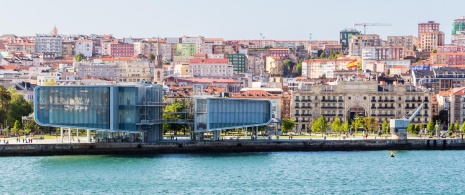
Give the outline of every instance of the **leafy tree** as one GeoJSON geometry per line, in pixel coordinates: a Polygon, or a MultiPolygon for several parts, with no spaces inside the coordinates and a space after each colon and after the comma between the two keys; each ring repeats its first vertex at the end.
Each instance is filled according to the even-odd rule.
{"type": "Polygon", "coordinates": [[[421,129],[421,125],[420,124],[416,124],[413,131],[414,134],[419,134],[419,133],[421,129]]]}
{"type": "Polygon", "coordinates": [[[296,73],[295,71],[296,75],[297,76],[301,76],[302,72],[302,63],[303,59],[300,59],[298,64],[296,66],[296,73]]]}
{"type": "Polygon", "coordinates": [[[435,127],[433,121],[429,121],[427,124],[426,128],[429,134],[430,133],[432,135],[435,129],[434,130],[435,127]]]}
{"type": "Polygon", "coordinates": [[[322,52],[321,53],[319,57],[322,59],[326,58],[325,57],[325,52],[324,51],[322,52]]]}
{"type": "Polygon", "coordinates": [[[352,126],[355,132],[356,131],[361,127],[364,127],[363,123],[364,119],[365,118],[361,116],[357,116],[355,117],[357,118],[353,119],[352,126]]]}
{"type": "Polygon", "coordinates": [[[313,131],[322,133],[322,134],[326,133],[328,126],[326,118],[322,115],[313,123],[312,128],[313,131]]]}
{"type": "Polygon", "coordinates": [[[153,61],[155,60],[155,55],[154,54],[150,54],[149,57],[150,60],[153,61]]]}
{"type": "Polygon", "coordinates": [[[413,123],[410,123],[407,128],[407,130],[406,128],[407,132],[412,133],[414,133],[415,128],[413,123]]]}
{"type": "Polygon", "coordinates": [[[437,51],[438,50],[434,49],[433,48],[432,53],[437,53],[437,51]]]}
{"type": "Polygon", "coordinates": [[[375,119],[375,118],[368,116],[369,117],[365,117],[364,120],[365,125],[368,131],[372,131],[373,132],[376,128],[378,125],[375,119]]]}
{"type": "Polygon", "coordinates": [[[362,64],[359,60],[359,62],[357,62],[357,68],[358,70],[362,70],[362,64]]]}
{"type": "Polygon", "coordinates": [[[284,133],[288,133],[289,132],[295,127],[295,123],[294,119],[284,118],[282,120],[281,129],[282,129],[284,133]]]}
{"type": "Polygon", "coordinates": [[[454,131],[459,130],[459,123],[457,119],[454,123],[454,131]]]}
{"type": "Polygon", "coordinates": [[[462,131],[462,134],[465,130],[465,121],[464,121],[461,126],[460,130],[462,131]]]}
{"type": "Polygon", "coordinates": [[[76,55],[75,56],[75,61],[78,62],[83,61],[81,60],[85,59],[85,56],[81,53],[76,55]]]}
{"type": "MultiPolygon", "coordinates": [[[[173,121],[182,120],[188,120],[193,118],[193,116],[192,116],[186,112],[186,109],[188,109],[192,106],[192,102],[188,100],[182,100],[174,99],[176,100],[172,103],[166,106],[163,111],[163,117],[162,115],[163,120],[173,121]]],[[[178,131],[182,129],[185,135],[185,131],[188,127],[187,125],[183,124],[170,124],[164,123],[163,126],[163,132],[165,133],[169,131],[170,130],[174,130],[175,132],[173,133],[177,134],[177,130],[178,131]]]]}
{"type": "Polygon", "coordinates": [[[390,125],[388,124],[386,120],[384,120],[382,124],[382,130],[387,134],[388,134],[390,129],[390,125]]]}
{"type": "Polygon", "coordinates": [[[342,129],[342,125],[340,120],[337,114],[335,117],[335,119],[332,124],[331,126],[332,130],[336,132],[340,132],[342,129]]]}
{"type": "Polygon", "coordinates": [[[350,129],[349,121],[347,119],[342,126],[342,130],[345,132],[348,132],[350,129]]]}
{"type": "Polygon", "coordinates": [[[20,120],[16,120],[14,124],[13,128],[17,129],[21,129],[21,125],[19,121],[20,120]]]}

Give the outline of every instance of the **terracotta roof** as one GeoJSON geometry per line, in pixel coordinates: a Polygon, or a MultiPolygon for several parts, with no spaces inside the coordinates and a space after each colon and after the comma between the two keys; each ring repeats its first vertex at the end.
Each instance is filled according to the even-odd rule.
{"type": "Polygon", "coordinates": [[[213,58],[211,59],[190,59],[190,63],[193,64],[193,63],[198,64],[215,64],[228,63],[228,59],[213,58]]]}
{"type": "Polygon", "coordinates": [[[18,68],[18,66],[12,65],[2,65],[4,66],[0,66],[0,69],[9,70],[14,70],[18,68]]]}

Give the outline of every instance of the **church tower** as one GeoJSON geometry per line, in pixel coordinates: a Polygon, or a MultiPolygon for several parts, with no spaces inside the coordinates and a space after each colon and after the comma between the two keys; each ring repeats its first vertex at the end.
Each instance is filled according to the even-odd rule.
{"type": "Polygon", "coordinates": [[[50,33],[50,35],[54,35],[54,36],[58,35],[58,31],[56,25],[55,25],[53,29],[50,33]]]}
{"type": "Polygon", "coordinates": [[[154,64],[155,65],[154,72],[154,80],[153,78],[154,83],[158,84],[162,84],[164,78],[163,69],[162,53],[161,49],[160,40],[158,37],[157,42],[157,53],[155,57],[154,64]]]}

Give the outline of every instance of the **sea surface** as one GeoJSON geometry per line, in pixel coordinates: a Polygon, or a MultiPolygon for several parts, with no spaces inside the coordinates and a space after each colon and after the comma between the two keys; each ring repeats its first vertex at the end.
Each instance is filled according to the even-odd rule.
{"type": "Polygon", "coordinates": [[[391,159],[389,151],[354,151],[350,152],[280,152],[258,153],[206,154],[127,155],[123,156],[58,156],[36,157],[0,157],[0,193],[5,194],[464,194],[465,164],[465,151],[395,151],[395,157],[391,159]]]}

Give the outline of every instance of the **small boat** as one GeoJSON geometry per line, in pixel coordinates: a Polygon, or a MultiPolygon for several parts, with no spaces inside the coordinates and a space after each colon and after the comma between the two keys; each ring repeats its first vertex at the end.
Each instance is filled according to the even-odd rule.
{"type": "Polygon", "coordinates": [[[394,152],[392,150],[390,153],[390,157],[394,157],[394,152]]]}

